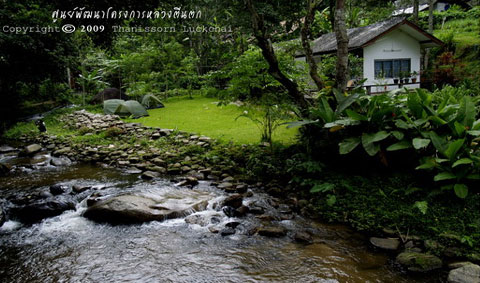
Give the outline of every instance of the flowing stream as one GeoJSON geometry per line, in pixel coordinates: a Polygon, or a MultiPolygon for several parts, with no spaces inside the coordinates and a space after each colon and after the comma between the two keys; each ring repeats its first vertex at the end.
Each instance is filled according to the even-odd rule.
{"type": "MultiPolygon", "coordinates": [[[[25,225],[13,220],[7,220],[0,229],[0,282],[421,282],[427,281],[427,277],[415,278],[399,272],[387,255],[372,251],[366,246],[364,237],[341,225],[327,225],[307,220],[293,213],[289,219],[276,222],[290,230],[288,237],[272,238],[244,233],[249,227],[262,224],[261,220],[251,214],[241,218],[229,218],[220,210],[214,208],[226,193],[204,182],[192,189],[197,193],[210,196],[207,210],[194,214],[209,220],[208,225],[186,223],[184,218],[133,225],[120,225],[98,224],[81,216],[86,209],[86,199],[93,191],[87,191],[77,197],[76,209],[31,225],[25,225]],[[291,233],[298,230],[309,231],[315,235],[312,245],[293,242],[291,233]],[[212,233],[212,226],[219,227],[233,221],[240,223],[233,235],[223,236],[219,233],[212,233]]],[[[151,195],[163,193],[177,194],[188,193],[189,188],[178,187],[168,180],[143,181],[137,175],[91,165],[76,164],[62,167],[46,166],[39,168],[27,169],[0,178],[0,205],[7,211],[15,206],[15,200],[28,198],[46,191],[52,185],[87,185],[105,194],[111,194],[128,191],[151,195]]],[[[256,202],[264,205],[268,213],[276,214],[271,197],[255,191],[253,196],[245,198],[244,203],[256,202]]],[[[19,162],[4,156],[3,160],[12,163],[19,162]]],[[[44,162],[40,158],[32,163],[44,162]]]]}

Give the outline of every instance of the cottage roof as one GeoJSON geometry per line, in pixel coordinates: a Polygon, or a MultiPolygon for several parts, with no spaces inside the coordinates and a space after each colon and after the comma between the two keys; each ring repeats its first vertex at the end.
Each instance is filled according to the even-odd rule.
{"type": "MultiPolygon", "coordinates": [[[[443,42],[414,24],[402,17],[392,17],[390,19],[367,26],[349,29],[347,31],[349,42],[348,47],[350,51],[357,49],[362,48],[374,43],[378,39],[384,36],[394,30],[399,29],[419,41],[422,47],[434,47],[443,45],[443,42]]],[[[323,35],[312,42],[312,50],[314,55],[318,55],[336,52],[337,48],[337,45],[335,33],[329,33],[323,35]]],[[[303,52],[297,53],[296,57],[304,57],[303,52]]]]}

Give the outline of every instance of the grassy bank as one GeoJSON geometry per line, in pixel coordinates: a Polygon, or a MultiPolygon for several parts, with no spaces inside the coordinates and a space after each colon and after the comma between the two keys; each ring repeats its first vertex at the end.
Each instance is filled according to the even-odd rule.
{"type": "MultiPolygon", "coordinates": [[[[218,99],[214,98],[200,97],[195,97],[193,100],[186,97],[175,97],[168,100],[165,104],[165,108],[149,110],[150,116],[128,121],[141,123],[146,126],[164,128],[176,129],[208,136],[225,141],[232,141],[239,144],[246,143],[256,143],[260,141],[261,133],[256,124],[248,118],[236,118],[245,111],[250,111],[245,108],[232,104],[224,106],[217,106],[218,99]]],[[[297,129],[287,129],[286,126],[280,126],[273,136],[273,141],[288,144],[294,143],[297,129]]],[[[256,113],[256,117],[260,117],[261,113],[256,113]]]]}

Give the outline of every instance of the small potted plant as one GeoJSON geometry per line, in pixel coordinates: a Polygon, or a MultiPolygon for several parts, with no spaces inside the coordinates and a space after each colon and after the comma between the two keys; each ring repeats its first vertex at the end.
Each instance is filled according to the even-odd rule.
{"type": "Polygon", "coordinates": [[[416,83],[417,82],[417,78],[418,74],[415,70],[413,73],[412,71],[411,77],[412,83],[416,83]]]}
{"type": "Polygon", "coordinates": [[[404,73],[403,71],[404,83],[407,84],[408,84],[410,79],[410,73],[405,71],[404,73]]]}
{"type": "Polygon", "coordinates": [[[396,76],[393,80],[394,84],[398,84],[399,82],[399,78],[397,77],[396,76]]]}
{"type": "Polygon", "coordinates": [[[399,72],[399,80],[400,84],[404,84],[404,72],[400,71],[402,72],[399,72]]]}

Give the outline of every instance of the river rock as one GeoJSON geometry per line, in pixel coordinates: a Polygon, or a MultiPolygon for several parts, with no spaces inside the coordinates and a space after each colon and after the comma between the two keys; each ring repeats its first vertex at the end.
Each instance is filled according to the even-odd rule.
{"type": "Polygon", "coordinates": [[[294,240],[300,243],[310,244],[313,243],[313,239],[311,235],[309,233],[301,231],[297,232],[296,232],[294,236],[294,240]]]}
{"type": "Polygon", "coordinates": [[[51,200],[46,202],[42,201],[38,201],[24,206],[16,209],[14,209],[14,213],[21,222],[28,223],[35,223],[40,221],[46,218],[53,217],[61,214],[65,211],[75,209],[75,205],[72,201],[64,200],[51,200]]]}
{"type": "Polygon", "coordinates": [[[397,250],[400,244],[400,240],[397,238],[383,238],[371,237],[370,239],[370,243],[374,246],[378,248],[386,250],[390,250],[394,251],[397,250]]]}
{"type": "Polygon", "coordinates": [[[233,184],[229,182],[224,182],[220,183],[217,187],[217,188],[222,189],[224,190],[229,189],[233,187],[233,184]]]}
{"type": "Polygon", "coordinates": [[[242,206],[243,199],[242,195],[238,194],[233,194],[224,199],[221,205],[222,206],[228,206],[232,207],[236,209],[242,206]]]}
{"type": "Polygon", "coordinates": [[[153,221],[160,221],[187,216],[195,211],[201,211],[206,209],[208,203],[208,199],[200,199],[192,197],[179,198],[159,197],[159,199],[153,199],[148,197],[136,195],[127,194],[107,198],[94,203],[92,206],[88,207],[84,214],[85,217],[98,222],[105,222],[113,224],[122,224],[139,223],[153,221]]]}
{"type": "Polygon", "coordinates": [[[401,265],[405,267],[410,271],[417,272],[427,272],[433,270],[438,269],[442,267],[442,263],[441,259],[433,255],[429,254],[420,253],[414,252],[402,252],[397,256],[396,261],[401,265]]]}
{"type": "Polygon", "coordinates": [[[2,226],[5,221],[5,218],[2,208],[0,208],[0,227],[2,226]]]}
{"type": "Polygon", "coordinates": [[[71,164],[71,160],[65,157],[58,158],[54,157],[52,157],[50,161],[50,164],[56,166],[67,166],[71,164]]]}
{"type": "Polygon", "coordinates": [[[68,186],[57,184],[56,185],[52,185],[50,188],[50,193],[53,195],[58,195],[66,193],[68,189],[68,186]]]}
{"type": "Polygon", "coordinates": [[[271,237],[282,237],[286,235],[287,233],[287,229],[281,226],[263,226],[265,227],[260,227],[257,231],[258,234],[262,236],[271,237]]]}
{"type": "Polygon", "coordinates": [[[224,206],[222,209],[222,210],[226,216],[231,217],[235,217],[236,213],[236,209],[230,206],[224,206]]]}
{"type": "Polygon", "coordinates": [[[65,155],[69,154],[72,150],[72,148],[70,147],[66,147],[59,149],[54,152],[53,154],[56,156],[65,155]]]}
{"type": "Polygon", "coordinates": [[[147,172],[143,172],[141,176],[142,179],[150,180],[156,178],[160,176],[161,175],[157,172],[149,171],[145,171],[147,172]]]}
{"type": "Polygon", "coordinates": [[[12,168],[8,165],[3,163],[0,163],[0,175],[4,175],[8,173],[11,169],[12,168]]]}
{"type": "Polygon", "coordinates": [[[38,144],[32,144],[27,146],[26,146],[21,153],[23,154],[21,155],[27,155],[25,156],[33,155],[38,152],[40,152],[42,148],[42,146],[38,144]]]}
{"type": "Polygon", "coordinates": [[[235,234],[235,232],[236,232],[234,228],[230,227],[226,227],[221,230],[220,229],[220,234],[223,236],[227,236],[235,234]]]}
{"type": "Polygon", "coordinates": [[[7,153],[11,152],[16,151],[16,149],[10,146],[6,145],[2,145],[1,147],[0,145],[0,153],[7,153]]]}
{"type": "Polygon", "coordinates": [[[81,193],[91,188],[91,186],[81,185],[73,185],[72,188],[73,192],[77,193],[81,193]]]}
{"type": "Polygon", "coordinates": [[[478,265],[472,264],[468,264],[464,266],[450,271],[448,277],[448,282],[455,283],[479,283],[480,281],[480,266],[478,265]]]}

